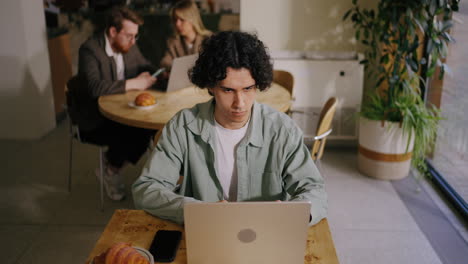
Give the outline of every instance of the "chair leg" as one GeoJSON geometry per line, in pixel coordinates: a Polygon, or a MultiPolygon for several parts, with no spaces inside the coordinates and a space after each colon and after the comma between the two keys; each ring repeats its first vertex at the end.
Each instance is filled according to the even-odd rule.
{"type": "Polygon", "coordinates": [[[69,164],[68,181],[68,192],[71,192],[71,187],[72,173],[73,149],[73,138],[70,134],[69,154],[69,164]]]}
{"type": "Polygon", "coordinates": [[[317,168],[323,178],[324,178],[324,172],[322,166],[321,159],[316,159],[315,162],[317,168]]]}
{"type": "Polygon", "coordinates": [[[104,183],[103,185],[104,179],[103,177],[104,173],[104,165],[103,158],[104,160],[103,154],[104,156],[103,148],[101,147],[99,148],[100,164],[99,166],[100,170],[100,205],[101,211],[103,211],[104,197],[104,183]]]}

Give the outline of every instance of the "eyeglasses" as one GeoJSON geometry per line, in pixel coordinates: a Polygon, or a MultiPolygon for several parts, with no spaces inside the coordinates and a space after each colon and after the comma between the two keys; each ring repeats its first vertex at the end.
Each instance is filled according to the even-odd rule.
{"type": "Polygon", "coordinates": [[[131,41],[133,38],[136,42],[138,40],[140,35],[138,34],[135,35],[131,34],[124,34],[124,36],[128,39],[126,40],[131,41]]]}

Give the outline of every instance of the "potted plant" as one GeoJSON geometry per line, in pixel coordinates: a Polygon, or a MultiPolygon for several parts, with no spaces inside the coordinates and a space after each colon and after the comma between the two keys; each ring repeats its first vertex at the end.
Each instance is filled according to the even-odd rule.
{"type": "Polygon", "coordinates": [[[448,32],[452,25],[450,12],[458,10],[458,0],[380,0],[375,9],[360,8],[357,0],[353,0],[353,7],[345,13],[343,20],[351,20],[354,27],[356,40],[364,45],[366,58],[360,62],[365,65],[368,78],[373,87],[364,99],[360,114],[360,122],[358,164],[359,170],[365,174],[376,178],[393,180],[402,178],[408,175],[411,164],[422,172],[426,172],[425,156],[434,145],[440,113],[438,109],[425,102],[424,97],[427,81],[439,69],[440,79],[448,69],[442,60],[446,57],[448,43],[454,41],[448,32]]]}

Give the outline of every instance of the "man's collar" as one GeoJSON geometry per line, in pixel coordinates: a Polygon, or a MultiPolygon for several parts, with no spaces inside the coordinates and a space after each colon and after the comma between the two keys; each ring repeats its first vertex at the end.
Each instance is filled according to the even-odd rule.
{"type": "Polygon", "coordinates": [[[118,54],[119,53],[115,53],[112,48],[110,44],[110,42],[106,33],[107,32],[104,32],[105,42],[105,48],[106,54],[110,57],[117,56],[118,54]]]}
{"type": "Polygon", "coordinates": [[[186,125],[191,131],[193,133],[201,136],[202,139],[207,143],[211,137],[211,128],[214,127],[214,101],[213,97],[210,101],[197,105],[199,109],[197,114],[191,122],[186,125]]]}
{"type": "Polygon", "coordinates": [[[263,135],[264,133],[263,128],[264,130],[262,119],[262,114],[260,108],[260,104],[255,101],[252,109],[249,128],[248,132],[247,132],[249,137],[248,142],[254,146],[259,147],[263,146],[263,135]]]}
{"type": "MultiPolygon", "coordinates": [[[[214,126],[214,109],[215,103],[213,98],[207,103],[199,105],[200,109],[195,118],[187,125],[190,130],[195,134],[200,135],[202,139],[207,143],[211,137],[212,129],[214,126]]],[[[263,144],[263,133],[262,118],[261,114],[260,105],[256,101],[253,106],[249,124],[249,127],[247,131],[248,141],[246,141],[254,146],[261,147],[263,144]]]]}

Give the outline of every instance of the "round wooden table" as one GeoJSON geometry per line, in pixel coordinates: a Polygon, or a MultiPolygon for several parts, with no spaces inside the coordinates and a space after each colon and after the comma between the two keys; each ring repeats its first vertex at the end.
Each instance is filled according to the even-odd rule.
{"type": "MultiPolygon", "coordinates": [[[[213,97],[208,94],[208,89],[201,89],[193,86],[167,93],[151,90],[145,90],[156,98],[157,104],[151,108],[147,109],[138,109],[130,106],[128,102],[133,102],[136,96],[144,91],[130,91],[124,94],[107,95],[99,97],[99,107],[102,114],[109,119],[126,125],[143,128],[152,129],[162,129],[167,122],[178,112],[183,109],[192,107],[196,104],[208,101],[213,97]]],[[[289,108],[291,104],[291,96],[285,88],[273,82],[271,87],[264,92],[257,91],[257,97],[256,101],[270,106],[281,112],[286,112],[289,108]]]]}

